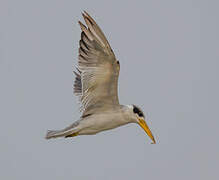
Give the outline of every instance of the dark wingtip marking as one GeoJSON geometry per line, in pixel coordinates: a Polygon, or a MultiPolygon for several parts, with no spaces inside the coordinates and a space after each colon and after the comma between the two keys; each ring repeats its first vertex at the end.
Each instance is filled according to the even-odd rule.
{"type": "MultiPolygon", "coordinates": [[[[89,48],[85,42],[84,43],[83,38],[81,38],[80,43],[84,45],[87,50],[89,50],[89,48]]],[[[80,46],[81,46],[81,45],[80,44],[80,46]]]]}
{"type": "Polygon", "coordinates": [[[82,51],[87,55],[87,53],[81,46],[80,49],[82,51]]]}
{"type": "MultiPolygon", "coordinates": [[[[80,54],[79,53],[79,58],[81,58],[85,61],[88,61],[85,57],[80,54]]],[[[80,61],[79,60],[79,62],[80,62],[80,61]]]]}

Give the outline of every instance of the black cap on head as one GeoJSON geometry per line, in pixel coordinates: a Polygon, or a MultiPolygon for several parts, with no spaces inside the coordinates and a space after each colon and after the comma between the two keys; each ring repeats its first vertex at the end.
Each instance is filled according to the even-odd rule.
{"type": "Polygon", "coordinates": [[[143,113],[140,108],[135,105],[133,105],[133,112],[137,114],[138,114],[139,117],[145,117],[143,113]]]}

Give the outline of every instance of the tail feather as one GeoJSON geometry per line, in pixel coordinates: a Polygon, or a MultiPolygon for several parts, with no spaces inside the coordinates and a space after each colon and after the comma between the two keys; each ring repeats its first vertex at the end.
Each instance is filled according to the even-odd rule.
{"type": "Polygon", "coordinates": [[[76,135],[77,133],[78,135],[79,128],[78,130],[79,121],[77,121],[75,122],[69,126],[62,130],[48,130],[46,135],[45,138],[48,139],[60,137],[71,137],[76,135]]]}
{"type": "Polygon", "coordinates": [[[64,136],[64,134],[67,134],[63,131],[64,132],[57,130],[48,130],[46,135],[45,138],[48,139],[60,137],[64,136]]]}

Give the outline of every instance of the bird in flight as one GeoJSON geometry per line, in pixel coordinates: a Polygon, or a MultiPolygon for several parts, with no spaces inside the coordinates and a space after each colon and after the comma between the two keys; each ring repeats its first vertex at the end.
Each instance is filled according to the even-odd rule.
{"type": "Polygon", "coordinates": [[[116,58],[105,36],[100,28],[91,16],[86,12],[82,13],[86,26],[79,21],[79,23],[81,30],[81,38],[79,42],[79,48],[78,65],[77,70],[73,73],[76,75],[74,83],[74,93],[78,96],[82,106],[81,105],[82,114],[79,120],[67,127],[61,130],[49,130],[46,135],[46,139],[61,137],[72,137],[80,135],[90,135],[98,133],[102,131],[108,130],[130,123],[136,123],[140,125],[155,144],[155,140],[145,120],[145,116],[139,107],[135,105],[120,105],[118,97],[118,79],[120,68],[120,63],[116,58]]]}

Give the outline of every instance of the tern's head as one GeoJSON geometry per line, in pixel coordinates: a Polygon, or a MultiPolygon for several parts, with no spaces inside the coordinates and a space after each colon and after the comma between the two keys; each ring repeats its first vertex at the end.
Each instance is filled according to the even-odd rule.
{"type": "Polygon", "coordinates": [[[132,121],[140,125],[151,139],[155,145],[155,143],[156,143],[152,133],[151,132],[146,122],[146,119],[141,109],[135,105],[129,105],[128,107],[129,109],[129,113],[130,111],[129,115],[132,117],[130,117],[132,121]]]}

